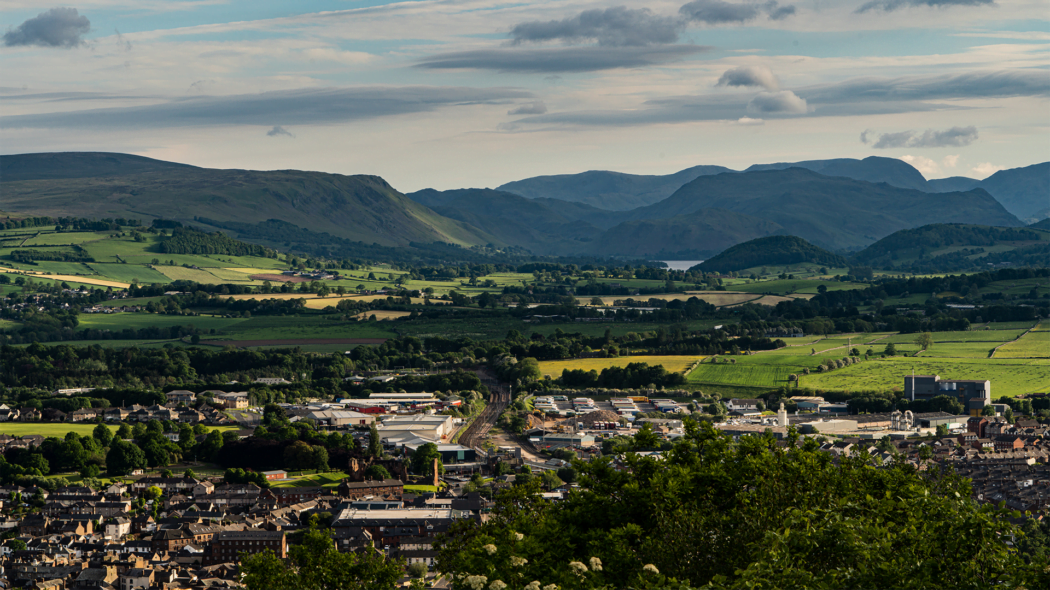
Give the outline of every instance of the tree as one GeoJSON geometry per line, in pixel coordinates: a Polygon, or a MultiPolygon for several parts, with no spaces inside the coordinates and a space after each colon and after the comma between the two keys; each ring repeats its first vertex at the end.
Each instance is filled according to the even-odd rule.
{"type": "Polygon", "coordinates": [[[312,446],[311,458],[313,463],[313,468],[318,470],[325,471],[329,470],[329,455],[326,448],[320,445],[312,446]]]}
{"type": "Polygon", "coordinates": [[[373,422],[370,427],[369,443],[368,448],[368,454],[370,457],[377,458],[381,457],[382,453],[382,447],[381,440],[378,429],[375,423],[373,422]]]}
{"type": "Polygon", "coordinates": [[[112,443],[106,457],[107,470],[111,476],[124,476],[129,474],[135,470],[146,467],[146,457],[144,452],[135,444],[121,440],[112,443]]]}
{"type": "Polygon", "coordinates": [[[566,483],[571,483],[575,481],[577,476],[577,472],[575,468],[571,466],[565,466],[557,470],[557,477],[566,483]]]}
{"type": "Polygon", "coordinates": [[[27,549],[27,544],[23,541],[19,539],[15,538],[16,539],[10,539],[6,542],[6,546],[13,552],[19,551],[23,551],[27,549]]]}
{"type": "Polygon", "coordinates": [[[420,579],[425,577],[429,570],[426,564],[421,562],[416,562],[409,565],[406,571],[409,577],[420,579]]]}
{"type": "Polygon", "coordinates": [[[772,590],[778,588],[944,588],[972,590],[997,587],[1046,587],[1046,560],[1028,562],[1005,541],[1019,537],[1005,510],[972,502],[970,483],[949,470],[921,472],[902,460],[878,467],[868,454],[841,457],[833,462],[811,440],[781,448],[771,434],[744,436],[735,442],[726,434],[687,418],[683,434],[659,459],[628,454],[622,469],[605,457],[578,464],[587,489],[553,505],[539,497],[539,485],[515,486],[501,494],[490,519],[484,523],[460,521],[435,546],[439,553],[436,569],[459,581],[468,576],[485,576],[485,587],[493,580],[534,580],[541,586],[590,590],[601,588],[701,588],[708,590],[772,590]]]}
{"type": "Polygon", "coordinates": [[[653,430],[651,423],[645,422],[634,436],[634,446],[639,450],[651,450],[659,448],[660,440],[658,436],[653,430]]]}
{"type": "Polygon", "coordinates": [[[927,350],[933,346],[933,335],[929,332],[923,332],[916,337],[915,342],[923,351],[927,350]]]}
{"type": "Polygon", "coordinates": [[[556,488],[564,484],[564,483],[554,472],[546,471],[542,473],[540,478],[545,488],[549,490],[556,488]]]}
{"type": "Polygon", "coordinates": [[[197,447],[197,458],[209,461],[214,461],[224,444],[224,439],[221,433],[217,430],[212,430],[207,435],[204,441],[197,447]]]}
{"type": "Polygon", "coordinates": [[[197,479],[197,477],[195,473],[192,469],[186,469],[184,472],[183,477],[191,479],[197,479]]]}
{"type": "Polygon", "coordinates": [[[995,417],[996,413],[995,407],[991,405],[987,405],[982,408],[981,415],[987,417],[995,417]]]}
{"type": "Polygon", "coordinates": [[[125,424],[121,424],[116,433],[116,437],[121,439],[126,440],[132,437],[132,429],[128,424],[124,423],[125,424]]]}
{"type": "Polygon", "coordinates": [[[284,468],[289,469],[303,470],[313,468],[315,464],[315,459],[312,447],[307,443],[303,441],[297,441],[285,448],[283,459],[284,468]]]}
{"type": "Polygon", "coordinates": [[[887,356],[895,356],[897,353],[895,345],[892,343],[888,343],[885,348],[884,353],[887,356]]]}
{"type": "Polygon", "coordinates": [[[157,500],[163,495],[163,491],[160,487],[156,486],[149,486],[145,491],[142,496],[147,500],[157,500]]]}
{"type": "Polygon", "coordinates": [[[425,443],[416,449],[412,456],[411,463],[412,471],[423,476],[433,476],[433,460],[437,458],[438,462],[439,472],[443,470],[440,458],[440,454],[435,443],[425,443]]]}
{"type": "Polygon", "coordinates": [[[1004,417],[1008,423],[1013,424],[1014,422],[1014,414],[1012,408],[1008,406],[1004,412],[1004,417]]]}
{"type": "Polygon", "coordinates": [[[940,437],[949,436],[949,431],[947,425],[943,424],[939,424],[936,428],[936,435],[940,437]]]}
{"type": "Polygon", "coordinates": [[[386,590],[394,588],[404,573],[403,561],[386,558],[372,547],[360,553],[337,551],[331,538],[327,532],[316,529],[308,529],[303,536],[302,544],[290,545],[287,561],[282,561],[269,550],[242,557],[240,564],[243,581],[249,590],[386,590]]]}
{"type": "Polygon", "coordinates": [[[101,446],[105,447],[109,445],[113,439],[113,433],[109,428],[109,427],[103,424],[99,424],[92,430],[92,436],[98,441],[101,446]]]}
{"type": "Polygon", "coordinates": [[[390,479],[391,475],[387,469],[381,465],[371,465],[364,471],[364,476],[369,479],[380,480],[390,479]]]}

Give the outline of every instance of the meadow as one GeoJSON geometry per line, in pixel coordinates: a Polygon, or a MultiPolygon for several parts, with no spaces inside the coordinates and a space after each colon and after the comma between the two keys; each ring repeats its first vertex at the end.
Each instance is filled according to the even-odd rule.
{"type": "Polygon", "coordinates": [[[631,363],[646,363],[651,366],[661,365],[669,372],[683,372],[704,357],[700,356],[648,356],[638,355],[624,357],[576,359],[557,361],[543,361],[539,363],[541,372],[555,379],[559,377],[563,370],[594,370],[599,373],[606,367],[624,367],[631,363]]]}
{"type": "Polygon", "coordinates": [[[226,318],[206,315],[190,316],[168,315],[145,313],[126,313],[100,314],[82,314],[78,316],[79,322],[79,329],[92,329],[117,331],[127,328],[138,329],[150,327],[193,326],[206,331],[214,329],[218,331],[227,329],[250,320],[243,318],[226,318]]]}
{"type": "Polygon", "coordinates": [[[347,477],[347,474],[341,471],[332,471],[323,473],[307,474],[297,478],[294,471],[287,474],[295,479],[273,482],[271,487],[278,488],[307,487],[338,487],[341,481],[347,477]]]}
{"type": "MultiPolygon", "coordinates": [[[[1032,330],[1014,342],[1007,343],[995,351],[993,358],[1045,358],[1050,357],[1050,329],[1032,330]]],[[[1040,327],[1047,325],[1045,321],[1040,327]]]]}

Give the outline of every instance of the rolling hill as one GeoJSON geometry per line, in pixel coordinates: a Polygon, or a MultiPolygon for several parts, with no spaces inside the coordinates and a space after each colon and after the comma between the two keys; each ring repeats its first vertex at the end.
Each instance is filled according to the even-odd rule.
{"type": "Polygon", "coordinates": [[[62,153],[38,153],[0,156],[0,181],[7,182],[26,180],[43,180],[85,178],[107,176],[119,176],[149,172],[197,169],[193,166],[120,153],[84,152],[64,152],[62,153]]]}
{"type": "Polygon", "coordinates": [[[784,231],[780,225],[770,220],[723,209],[712,208],[696,211],[688,214],[665,219],[640,220],[624,222],[603,233],[589,245],[589,252],[594,255],[642,256],[660,259],[694,259],[705,258],[756,236],[765,236],[784,231]]]}
{"type": "Polygon", "coordinates": [[[978,187],[990,192],[1010,212],[1022,220],[1029,219],[1036,221],[1050,216],[1050,162],[1030,166],[999,171],[979,183],[978,187]]]}
{"type": "Polygon", "coordinates": [[[592,171],[568,175],[539,176],[504,184],[497,189],[533,199],[548,198],[583,203],[606,210],[623,211],[655,203],[669,196],[680,187],[700,176],[734,172],[730,169],[719,166],[695,166],[673,174],[661,176],[637,175],[606,171],[592,171]]]}
{"type": "Polygon", "coordinates": [[[289,170],[265,172],[156,165],[149,159],[110,160],[111,154],[97,154],[103,172],[130,162],[129,166],[161,168],[99,176],[84,176],[92,160],[87,154],[49,154],[50,158],[5,156],[0,162],[5,211],[92,218],[123,217],[139,218],[147,222],[156,217],[190,222],[198,216],[215,220],[256,223],[275,218],[305,228],[363,242],[389,246],[420,242],[445,242],[463,245],[502,243],[499,239],[453,219],[445,218],[399,193],[380,177],[361,175],[350,176],[289,170]],[[60,167],[67,158],[76,177],[58,178],[46,171],[60,167]]]}
{"type": "Polygon", "coordinates": [[[897,269],[921,272],[949,272],[980,268],[987,268],[989,264],[1009,263],[1014,266],[1036,265],[1045,267],[1050,248],[1050,231],[1030,227],[993,227],[981,225],[949,224],[931,224],[920,227],[898,231],[869,246],[852,257],[850,262],[885,269],[897,269]]]}
{"type": "Polygon", "coordinates": [[[760,266],[772,266],[811,263],[831,267],[843,267],[848,263],[844,258],[820,248],[796,236],[779,235],[760,238],[737,244],[698,265],[696,268],[705,272],[727,273],[760,266]]]}
{"type": "Polygon", "coordinates": [[[783,227],[783,233],[798,236],[830,250],[862,248],[896,231],[932,223],[984,223],[1014,227],[1022,224],[984,190],[936,194],[838,177],[831,177],[800,168],[699,177],[681,188],[665,201],[631,211],[632,220],[665,219],[713,208],[721,208],[771,221],[783,227]]]}
{"type": "Polygon", "coordinates": [[[872,156],[861,160],[845,158],[841,159],[815,160],[790,163],[780,163],[753,165],[746,169],[745,172],[777,170],[785,170],[789,168],[803,168],[826,176],[850,178],[875,183],[886,183],[896,187],[927,191],[927,181],[919,171],[907,163],[898,159],[872,156]]]}

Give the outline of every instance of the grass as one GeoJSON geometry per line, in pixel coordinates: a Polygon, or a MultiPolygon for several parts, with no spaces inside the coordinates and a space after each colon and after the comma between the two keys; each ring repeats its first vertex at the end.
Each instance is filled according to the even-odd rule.
{"type": "Polygon", "coordinates": [[[435,493],[438,491],[436,486],[430,485],[404,485],[404,491],[406,492],[427,493],[425,492],[435,493]]]}
{"type": "Polygon", "coordinates": [[[224,330],[249,320],[241,318],[225,318],[213,316],[188,316],[166,315],[147,313],[118,313],[116,314],[83,314],[79,315],[79,329],[93,329],[118,331],[127,328],[139,329],[149,327],[160,327],[183,326],[191,325],[203,330],[224,330]]]}
{"type": "Polygon", "coordinates": [[[26,241],[25,245],[51,245],[82,244],[107,238],[109,234],[108,232],[68,232],[60,233],[52,232],[42,234],[26,241]]]}
{"type": "MultiPolygon", "coordinates": [[[[346,473],[339,471],[326,472],[307,475],[301,478],[291,479],[277,482],[272,484],[272,487],[279,488],[304,487],[313,487],[317,486],[326,487],[337,487],[342,480],[346,478],[346,473]]],[[[291,471],[288,475],[292,475],[291,471]]]]}
{"type": "Polygon", "coordinates": [[[736,385],[752,387],[767,387],[771,388],[787,385],[788,381],[788,375],[800,372],[800,368],[792,365],[764,364],[751,363],[743,364],[738,362],[737,364],[723,363],[703,363],[688,375],[688,379],[695,383],[736,385]]]}
{"type": "Polygon", "coordinates": [[[872,360],[822,374],[813,374],[802,377],[801,387],[837,390],[878,390],[887,391],[895,387],[903,387],[903,378],[909,374],[938,375],[943,379],[987,379],[992,382],[992,397],[1009,396],[1037,392],[1050,392],[1050,359],[979,359],[965,358],[949,359],[914,357],[891,357],[872,360]]]}
{"type": "Polygon", "coordinates": [[[152,269],[143,266],[131,264],[111,263],[92,263],[87,266],[100,275],[119,281],[130,283],[135,280],[142,284],[161,283],[165,284],[170,281],[166,276],[152,269]]]}
{"type": "Polygon", "coordinates": [[[1050,330],[1043,330],[1029,332],[1016,341],[1004,345],[997,350],[994,355],[995,359],[1018,358],[1050,358],[1050,330]]]}
{"type": "Polygon", "coordinates": [[[323,316],[261,316],[242,321],[223,330],[224,339],[241,340],[304,339],[319,338],[391,338],[397,335],[370,322],[342,321],[333,320],[323,316]]]}
{"type": "Polygon", "coordinates": [[[602,369],[609,367],[624,367],[631,363],[646,363],[652,366],[661,365],[669,372],[683,372],[704,357],[698,356],[643,356],[639,355],[611,358],[600,358],[578,359],[559,361],[540,361],[540,369],[543,374],[549,374],[553,379],[561,376],[563,369],[574,370],[581,369],[587,371],[594,370],[600,373],[602,369]]]}
{"type": "MultiPolygon", "coordinates": [[[[925,358],[989,358],[991,351],[1001,343],[997,342],[967,342],[937,343],[935,342],[934,346],[921,353],[920,357],[925,358]]],[[[915,346],[907,350],[917,349],[919,347],[915,346]]]]}

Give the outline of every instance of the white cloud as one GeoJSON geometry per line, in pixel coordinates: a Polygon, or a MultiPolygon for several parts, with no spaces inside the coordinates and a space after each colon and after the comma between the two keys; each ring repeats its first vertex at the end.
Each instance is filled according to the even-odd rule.
{"type": "Polygon", "coordinates": [[[905,155],[898,158],[911,165],[926,177],[936,176],[940,174],[940,169],[937,163],[932,159],[920,156],[905,155]]]}
{"type": "Polygon", "coordinates": [[[799,97],[791,91],[785,90],[777,92],[763,92],[754,97],[747,105],[748,112],[753,113],[773,113],[796,114],[804,114],[808,111],[806,100],[799,97]]]}
{"type": "Polygon", "coordinates": [[[944,166],[948,168],[954,168],[957,166],[960,156],[958,155],[949,155],[944,157],[942,161],[944,166]]]}
{"type": "Polygon", "coordinates": [[[764,125],[764,120],[759,118],[742,117],[736,121],[736,124],[744,126],[755,126],[764,125]]]}
{"type": "Polygon", "coordinates": [[[1006,169],[1006,166],[996,165],[989,162],[979,163],[971,169],[971,175],[976,178],[983,179],[1001,170],[1006,169]]]}

